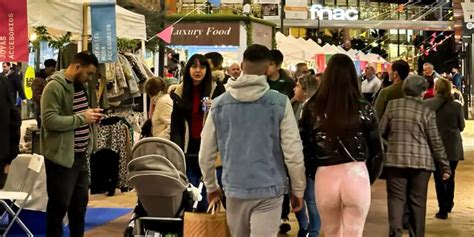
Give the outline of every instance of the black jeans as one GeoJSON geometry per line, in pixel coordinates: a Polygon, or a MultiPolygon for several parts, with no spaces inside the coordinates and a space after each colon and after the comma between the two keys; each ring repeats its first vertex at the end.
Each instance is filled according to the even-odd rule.
{"type": "Polygon", "coordinates": [[[405,203],[408,203],[409,211],[409,229],[410,237],[425,237],[425,222],[428,184],[431,172],[422,169],[400,168],[391,168],[386,168],[388,203],[388,209],[390,232],[389,237],[402,237],[403,231],[403,219],[405,203]]]}
{"type": "Polygon", "coordinates": [[[445,213],[449,212],[454,204],[455,181],[455,171],[458,165],[458,161],[449,161],[452,174],[448,180],[442,180],[443,175],[440,167],[436,163],[436,170],[434,173],[435,184],[438,203],[439,207],[439,211],[445,213]]]}
{"type": "Polygon", "coordinates": [[[0,163],[0,189],[3,189],[4,186],[7,178],[7,174],[4,173],[4,171],[6,164],[4,164],[1,160],[0,163]]]}
{"type": "Polygon", "coordinates": [[[289,220],[290,208],[290,198],[289,194],[286,194],[282,197],[284,197],[282,206],[282,210],[281,219],[284,220],[289,220]]]}
{"type": "Polygon", "coordinates": [[[81,237],[84,235],[85,217],[88,201],[88,190],[89,186],[88,167],[85,153],[76,153],[74,163],[72,168],[67,168],[54,163],[46,159],[45,162],[46,167],[48,200],[47,209],[46,231],[48,237],[63,237],[63,217],[68,214],[70,234],[71,237],[81,237]]]}

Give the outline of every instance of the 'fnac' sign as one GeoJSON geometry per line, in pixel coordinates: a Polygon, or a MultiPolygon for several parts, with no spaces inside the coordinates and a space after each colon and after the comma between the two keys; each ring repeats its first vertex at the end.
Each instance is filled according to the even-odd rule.
{"type": "Polygon", "coordinates": [[[323,7],[322,5],[316,4],[311,6],[310,10],[310,16],[312,20],[316,20],[317,19],[322,20],[326,17],[327,20],[346,20],[353,21],[358,20],[359,16],[359,14],[358,10],[354,9],[344,9],[338,8],[332,9],[323,7]]]}

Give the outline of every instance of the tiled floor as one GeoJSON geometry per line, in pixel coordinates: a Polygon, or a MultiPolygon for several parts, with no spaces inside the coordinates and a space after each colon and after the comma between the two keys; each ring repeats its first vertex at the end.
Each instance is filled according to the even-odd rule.
{"type": "MultiPolygon", "coordinates": [[[[474,237],[474,136],[474,122],[469,121],[464,136],[466,160],[458,165],[457,176],[457,181],[455,207],[448,220],[440,220],[433,218],[437,210],[437,205],[433,179],[431,180],[429,188],[426,230],[426,237],[474,237]]],[[[365,228],[364,237],[381,237],[388,236],[388,230],[386,200],[385,182],[379,179],[372,188],[372,201],[370,211],[365,228]]],[[[99,195],[91,196],[90,206],[99,207],[133,207],[136,200],[134,193],[129,193],[125,194],[120,194],[114,197],[109,198],[99,195]]],[[[86,236],[123,236],[123,231],[127,224],[129,216],[128,215],[96,228],[86,233],[86,236]]],[[[296,218],[292,218],[292,225],[293,229],[288,236],[296,236],[297,228],[296,218]]]]}

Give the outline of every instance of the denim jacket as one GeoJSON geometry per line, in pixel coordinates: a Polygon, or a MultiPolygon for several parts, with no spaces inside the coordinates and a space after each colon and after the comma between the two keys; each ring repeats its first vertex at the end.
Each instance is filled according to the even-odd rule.
{"type": "Polygon", "coordinates": [[[245,75],[238,79],[229,83],[229,91],[214,100],[210,114],[203,129],[200,153],[200,165],[208,192],[214,192],[218,187],[215,177],[215,167],[213,163],[218,150],[222,158],[223,170],[222,182],[224,191],[227,197],[244,199],[256,199],[277,197],[286,193],[289,186],[287,177],[290,177],[292,192],[297,196],[302,197],[305,187],[305,175],[301,140],[299,136],[297,124],[288,98],[284,95],[269,89],[264,76],[245,75]]]}

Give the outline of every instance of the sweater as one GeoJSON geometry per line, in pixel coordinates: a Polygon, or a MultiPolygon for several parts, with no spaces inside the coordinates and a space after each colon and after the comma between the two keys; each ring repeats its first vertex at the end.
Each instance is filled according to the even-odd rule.
{"type": "MultiPolygon", "coordinates": [[[[87,125],[86,119],[84,114],[74,114],[73,110],[74,90],[74,85],[71,83],[67,83],[63,70],[52,75],[43,92],[41,100],[41,113],[43,125],[41,128],[40,141],[40,149],[45,158],[57,164],[67,168],[72,168],[74,161],[74,130],[82,126],[87,125]]],[[[93,142],[89,142],[88,151],[91,151],[93,142]]]]}
{"type": "Polygon", "coordinates": [[[166,139],[170,139],[170,133],[171,115],[173,108],[173,102],[169,94],[164,94],[166,95],[162,95],[155,99],[155,105],[151,120],[152,120],[152,127],[153,133],[152,131],[154,137],[161,137],[166,139]]]}

